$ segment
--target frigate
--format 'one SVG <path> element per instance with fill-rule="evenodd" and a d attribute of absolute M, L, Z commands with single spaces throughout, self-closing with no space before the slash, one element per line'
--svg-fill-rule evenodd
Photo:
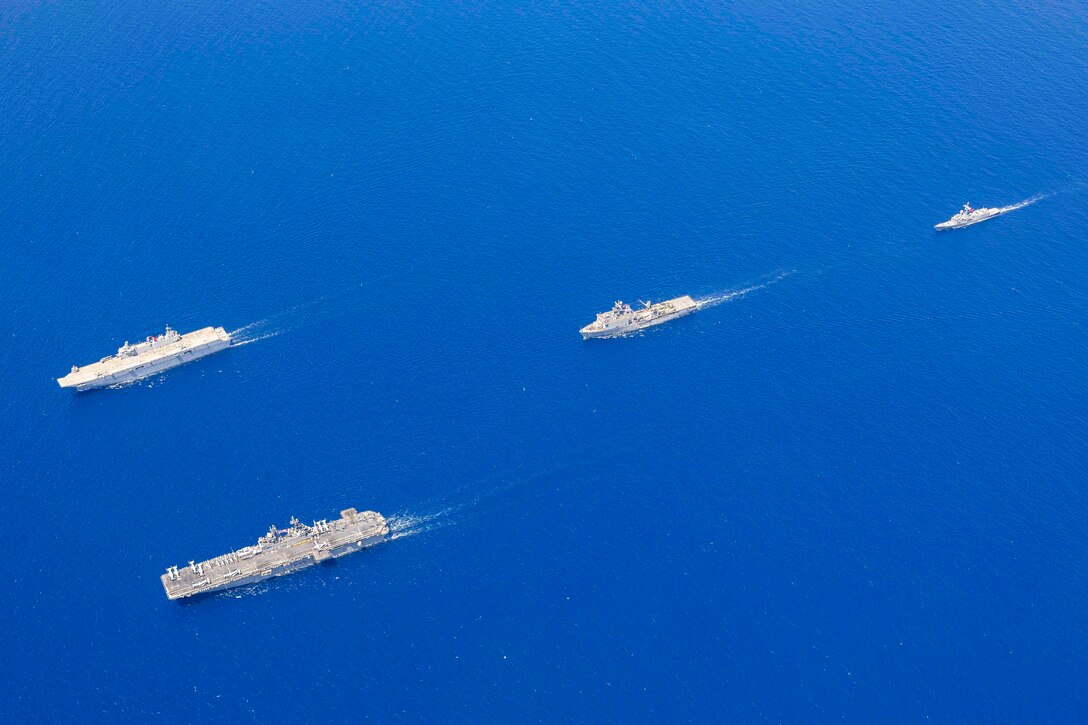
<path fill-rule="evenodd" d="M 98 362 L 83 366 L 73 366 L 70 373 L 56 380 L 61 387 L 82 391 L 134 382 L 224 349 L 231 344 L 231 336 L 221 327 L 208 327 L 182 335 L 167 326 L 164 334 L 147 337 L 143 342 L 133 345 L 126 341 L 116 354 L 104 358 Z"/>
<path fill-rule="evenodd" d="M 691 313 L 699 309 L 699 304 L 688 295 L 653 304 L 648 301 L 641 302 L 642 308 L 636 309 L 621 301 L 616 301 L 610 311 L 597 314 L 595 321 L 579 330 L 583 339 L 616 337 L 626 335 Z"/>
<path fill-rule="evenodd" d="M 358 512 L 354 507 L 341 512 L 339 520 L 330 521 L 324 519 L 307 525 L 292 517 L 288 528 L 280 529 L 274 525 L 255 544 L 200 562 L 190 560 L 187 566 L 169 566 L 161 578 L 168 599 L 173 600 L 237 587 L 289 573 L 381 543 L 389 534 L 388 521 L 380 514 L 373 511 Z"/>
<path fill-rule="evenodd" d="M 986 220 L 1002 214 L 1013 209 L 1013 207 L 973 209 L 969 203 L 964 205 L 960 211 L 947 221 L 935 225 L 935 229 L 939 231 L 956 229 L 972 225 Z"/>

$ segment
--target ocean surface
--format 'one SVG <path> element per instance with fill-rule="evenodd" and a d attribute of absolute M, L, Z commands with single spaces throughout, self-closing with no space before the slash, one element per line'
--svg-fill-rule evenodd
<path fill-rule="evenodd" d="M 1088 12 L 1083 4 L 889 2 L 499 3 L 293 1 L 55 3 L 17 0 L 0 7 L 0 604 L 0 720 L 58 722 L 346 721 L 1083 722 L 1088 718 L 1088 547 Z M 251 543 L 272 524 L 333 516 L 348 505 L 392 516 L 395 540 L 330 565 L 189 603 L 168 602 L 158 578 L 165 568 Z M 124 389 L 73 395 L 54 379 L 170 324 L 182 331 L 219 324 L 249 343 Z M 613 302 L 678 296 L 719 297 L 721 303 L 633 338 L 583 342 L 576 331 Z M 1042 194 L 1035 204 L 969 229 L 938 235 L 932 229 L 963 205 L 1005 206 Z"/>

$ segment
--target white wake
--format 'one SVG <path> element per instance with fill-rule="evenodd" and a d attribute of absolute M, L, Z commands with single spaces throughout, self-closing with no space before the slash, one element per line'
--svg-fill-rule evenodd
<path fill-rule="evenodd" d="M 391 515 L 387 520 L 390 530 L 389 540 L 394 540 L 432 531 L 455 523 L 455 519 L 451 518 L 451 514 L 455 513 L 462 507 L 450 507 L 423 514 L 417 514 L 404 511 Z"/>
<path fill-rule="evenodd" d="M 276 330 L 260 334 L 244 336 L 246 328 L 244 327 L 230 333 L 233 347 L 238 347 L 256 342 L 276 336 L 282 333 L 285 330 Z"/>
<path fill-rule="evenodd" d="M 1002 214 L 1017 210 L 1033 204 L 1050 196 L 1050 194 L 1036 194 L 1036 195 L 1015 204 L 999 208 L 999 210 Z"/>
<path fill-rule="evenodd" d="M 516 489 L 541 482 L 560 473 L 567 473 L 585 463 L 598 460 L 598 456 L 582 455 L 579 462 L 560 465 L 533 472 L 509 475 L 498 474 L 481 481 L 465 484 L 435 497 L 410 510 L 403 509 L 387 517 L 390 530 L 389 540 L 405 538 L 458 524 L 467 517 L 480 514 L 482 508 L 502 500 L 505 495 Z"/>
<path fill-rule="evenodd" d="M 363 287 L 367 283 L 362 283 L 323 295 L 315 299 L 302 303 L 270 316 L 243 326 L 229 333 L 233 341 L 233 346 L 240 346 L 274 337 L 284 333 L 334 317 L 339 311 L 338 307 L 329 303 Z"/>
<path fill-rule="evenodd" d="M 729 290 L 704 297 L 696 300 L 699 309 L 715 306 L 744 296 L 750 293 L 767 287 L 795 273 L 798 270 L 786 270 L 777 272 L 761 280 L 738 289 Z"/>

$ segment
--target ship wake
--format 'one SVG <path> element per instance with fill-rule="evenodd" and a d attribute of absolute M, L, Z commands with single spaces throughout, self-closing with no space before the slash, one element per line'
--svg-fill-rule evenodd
<path fill-rule="evenodd" d="M 451 507 L 422 514 L 417 514 L 403 511 L 388 517 L 387 521 L 390 529 L 389 540 L 394 540 L 428 532 L 454 524 L 456 519 L 450 517 L 461 507 Z"/>
<path fill-rule="evenodd" d="M 1050 196 L 1050 194 L 1037 194 L 1029 198 L 1015 204 L 999 208 L 999 210 L 1002 214 L 1010 212 L 1029 206 Z"/>
<path fill-rule="evenodd" d="M 229 333 L 233 341 L 233 346 L 241 346 L 280 335 L 311 321 L 315 312 L 320 311 L 323 303 L 328 299 L 330 295 L 324 295 L 316 299 L 297 305 L 281 312 L 243 326 Z"/>
<path fill-rule="evenodd" d="M 702 309 L 715 306 L 747 295 L 776 283 L 795 273 L 798 270 L 780 270 L 746 286 L 710 295 L 696 300 L 698 309 Z"/>
<path fill-rule="evenodd" d="M 301 303 L 281 312 L 243 326 L 229 333 L 232 339 L 232 346 L 238 347 L 274 337 L 293 330 L 320 322 L 335 317 L 339 311 L 337 306 L 330 303 L 363 287 L 367 283 L 361 283 L 344 289 L 328 293 L 310 301 Z"/>
<path fill-rule="evenodd" d="M 263 333 L 257 333 L 247 334 L 246 331 L 249 326 L 246 326 L 230 333 L 233 347 L 238 347 L 256 342 L 282 334 L 283 330 L 277 330 Z"/>
<path fill-rule="evenodd" d="M 567 464 L 521 475 L 491 477 L 481 482 L 463 485 L 451 491 L 424 502 L 418 508 L 401 510 L 387 517 L 390 530 L 389 540 L 411 537 L 457 524 L 472 513 L 479 514 L 479 509 L 486 508 L 487 504 L 501 501 L 504 495 L 518 489 L 545 481 L 559 473 L 568 473 L 577 464 Z"/>

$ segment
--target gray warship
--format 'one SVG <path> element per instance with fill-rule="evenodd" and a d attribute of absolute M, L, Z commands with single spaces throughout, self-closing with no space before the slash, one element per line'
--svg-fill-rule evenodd
<path fill-rule="evenodd" d="M 968 202 L 960 211 L 947 221 L 935 225 L 936 231 L 942 231 L 963 228 L 984 221 L 1012 210 L 1013 207 L 973 209 Z"/>
<path fill-rule="evenodd" d="M 293 517 L 287 529 L 278 529 L 275 525 L 253 545 L 201 562 L 189 561 L 187 566 L 172 566 L 160 577 L 168 599 L 174 600 L 232 588 L 286 574 L 381 543 L 389 534 L 388 521 L 380 514 L 373 511 L 358 512 L 352 507 L 341 512 L 340 519 L 334 521 L 320 520 L 307 525 Z"/>
<path fill-rule="evenodd" d="M 70 373 L 56 380 L 60 387 L 83 391 L 134 382 L 224 349 L 231 344 L 231 336 L 221 327 L 208 327 L 182 335 L 168 326 L 163 335 L 147 336 L 144 342 L 133 345 L 126 341 L 115 355 L 104 358 L 98 362 L 83 366 L 73 366 Z"/>
<path fill-rule="evenodd" d="M 595 321 L 579 330 L 583 339 L 619 337 L 687 315 L 699 309 L 699 304 L 687 295 L 654 304 L 648 301 L 642 302 L 642 307 L 636 310 L 621 301 L 616 301 L 610 311 L 597 314 Z"/>

